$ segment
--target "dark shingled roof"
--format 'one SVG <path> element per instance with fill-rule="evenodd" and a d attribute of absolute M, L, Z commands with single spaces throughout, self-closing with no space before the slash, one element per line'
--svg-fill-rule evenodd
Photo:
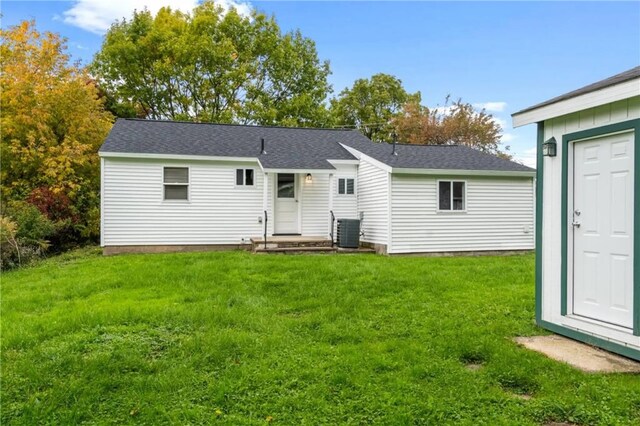
<path fill-rule="evenodd" d="M 356 159 L 341 144 L 355 149 L 392 167 L 401 168 L 500 171 L 519 171 L 530 172 L 534 169 L 462 146 L 408 145 L 399 143 L 396 148 L 397 155 L 392 155 L 393 146 L 385 143 L 374 143 L 356 130 L 273 127 L 128 119 L 118 119 L 99 152 L 124 153 L 257 158 L 266 169 L 331 169 L 335 168 L 326 160 L 351 160 Z M 261 138 L 265 139 L 265 154 L 260 154 Z"/>
<path fill-rule="evenodd" d="M 459 145 L 431 145 L 397 144 L 396 149 L 397 156 L 393 154 L 393 148 L 392 144 L 364 142 L 348 142 L 344 144 L 394 168 L 431 169 L 460 170 L 532 172 L 535 170 L 515 162 L 500 158 L 494 155 L 482 152 L 476 149 Z"/>
<path fill-rule="evenodd" d="M 640 78 L 640 66 L 636 67 L 608 78 L 583 87 L 535 105 L 517 112 L 511 115 L 516 115 L 540 108 L 549 105 L 585 94 L 612 86 L 618 84 L 623 83 L 636 78 Z"/>
<path fill-rule="evenodd" d="M 118 119 L 100 150 L 102 152 L 133 153 L 258 158 L 264 168 L 311 169 L 334 169 L 326 160 L 356 159 L 338 143 L 346 140 L 365 137 L 357 132 L 346 130 L 270 127 L 146 120 Z M 265 139 L 265 154 L 261 154 L 261 138 Z"/>

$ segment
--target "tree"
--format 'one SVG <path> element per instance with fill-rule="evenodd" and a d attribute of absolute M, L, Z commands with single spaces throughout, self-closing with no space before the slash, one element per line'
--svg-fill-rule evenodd
<path fill-rule="evenodd" d="M 399 139 L 404 142 L 415 144 L 433 144 L 438 145 L 455 144 L 468 146 L 506 158 L 512 158 L 507 152 L 509 149 L 508 145 L 501 151 L 500 141 L 502 129 L 492 116 L 484 110 L 478 111 L 469 103 L 464 103 L 460 99 L 455 102 L 451 103 L 448 96 L 444 106 L 431 109 L 423 106 L 416 102 L 407 103 L 404 107 L 403 112 L 394 118 L 394 125 Z"/>
<path fill-rule="evenodd" d="M 34 21 L 24 21 L 19 25 L 0 32 L 0 82 L 1 168 L 0 179 L 3 199 L 23 200 L 37 188 L 45 187 L 56 193 L 63 192 L 73 200 L 89 200 L 86 208 L 97 208 L 99 188 L 99 159 L 97 153 L 111 126 L 112 116 L 104 110 L 96 88 L 85 71 L 70 63 L 64 40 L 55 34 L 37 32 Z"/>
<path fill-rule="evenodd" d="M 69 57 L 64 53 L 66 46 L 58 36 L 49 32 L 42 34 L 37 31 L 33 21 L 25 22 L 0 33 L 2 43 L 0 50 L 0 69 L 2 144 L 2 181 L 3 195 L 15 194 L 23 197 L 36 187 L 47 186 L 57 190 L 76 191 L 83 182 L 98 180 L 99 174 L 97 150 L 105 138 L 111 126 L 111 115 L 105 112 L 94 85 L 84 71 L 69 63 Z"/>
<path fill-rule="evenodd" d="M 302 36 L 299 31 L 282 34 L 275 20 L 254 11 L 251 17 L 242 17 L 233 8 L 226 13 L 211 1 L 205 1 L 188 14 L 163 8 L 154 16 L 147 10 L 134 12 L 133 17 L 114 24 L 109 30 L 91 68 L 101 87 L 118 103 L 125 105 L 125 112 L 137 111 L 150 118 L 250 124 L 321 125 L 329 119 L 323 102 L 331 89 L 327 81 L 329 64 L 318 59 L 314 42 Z"/>
<path fill-rule="evenodd" d="M 375 141 L 391 141 L 393 132 L 393 120 L 407 102 L 420 103 L 420 92 L 411 95 L 403 88 L 401 80 L 388 74 L 377 74 L 368 79 L 357 79 L 351 88 L 344 89 L 339 96 L 331 101 L 331 109 L 337 125 L 354 126 L 364 133 L 367 137 Z"/>

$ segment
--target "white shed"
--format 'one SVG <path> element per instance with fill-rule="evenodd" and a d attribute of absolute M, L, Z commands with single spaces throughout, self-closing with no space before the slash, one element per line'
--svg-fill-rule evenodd
<path fill-rule="evenodd" d="M 640 262 L 636 253 L 640 251 L 640 175 L 637 171 L 640 163 L 640 66 L 630 70 L 515 113 L 512 118 L 514 127 L 537 123 L 537 177 L 536 234 L 536 320 L 539 325 L 549 330 L 635 359 L 640 360 Z"/>

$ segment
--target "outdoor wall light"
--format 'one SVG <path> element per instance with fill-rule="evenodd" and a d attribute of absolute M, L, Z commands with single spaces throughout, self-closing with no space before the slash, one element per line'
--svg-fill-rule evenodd
<path fill-rule="evenodd" d="M 312 183 L 312 175 L 309 173 L 307 173 L 305 181 L 307 182 L 305 183 Z"/>
<path fill-rule="evenodd" d="M 545 141 L 542 145 L 542 150 L 543 156 L 554 157 L 556 156 L 557 150 L 557 145 L 555 137 L 551 137 L 551 138 Z"/>

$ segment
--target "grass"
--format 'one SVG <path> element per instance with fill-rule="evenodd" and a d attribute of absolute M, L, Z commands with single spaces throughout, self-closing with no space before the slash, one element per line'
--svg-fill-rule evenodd
<path fill-rule="evenodd" d="M 578 424 L 638 424 L 640 420 L 640 377 L 631 375 L 583 373 L 513 344 L 512 337 L 543 333 L 534 325 L 533 256 L 429 258 L 362 255 L 262 256 L 239 252 L 102 257 L 90 252 L 53 258 L 36 267 L 3 274 L 1 295 L 2 371 L 1 424 L 361 424 L 543 424 L 557 421 Z"/>

